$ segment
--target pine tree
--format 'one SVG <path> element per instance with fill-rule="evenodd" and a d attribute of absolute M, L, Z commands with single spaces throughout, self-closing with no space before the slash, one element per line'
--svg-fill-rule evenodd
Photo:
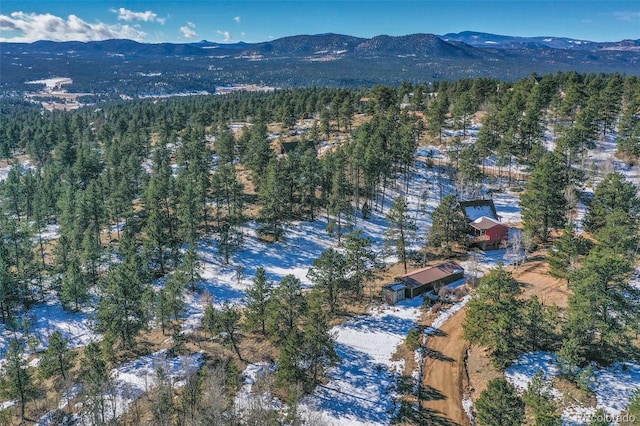
<path fill-rule="evenodd" d="M 4 254 L 0 251 L 0 314 L 2 317 L 2 323 L 4 324 L 13 317 L 14 311 L 16 309 L 19 302 L 19 296 L 17 286 L 14 275 L 10 269 L 10 266 L 4 258 Z"/>
<path fill-rule="evenodd" d="M 637 188 L 631 183 L 626 181 L 625 177 L 619 173 L 610 173 L 599 183 L 594 192 L 593 198 L 588 207 L 587 214 L 585 218 L 585 228 L 591 232 L 596 232 L 607 226 L 607 218 L 611 213 L 618 212 L 624 213 L 627 220 L 621 220 L 631 227 L 635 225 L 636 219 L 640 211 L 640 200 L 637 196 Z"/>
<path fill-rule="evenodd" d="M 160 324 L 163 335 L 165 334 L 165 331 L 173 313 L 172 307 L 170 306 L 168 293 L 166 288 L 162 288 L 156 293 L 155 308 L 155 313 L 156 321 Z"/>
<path fill-rule="evenodd" d="M 104 424 L 106 412 L 106 391 L 110 385 L 109 372 L 99 344 L 95 342 L 92 342 L 84 348 L 81 364 L 81 378 L 85 400 L 82 407 L 87 417 L 91 419 L 93 424 Z"/>
<path fill-rule="evenodd" d="M 557 413 L 558 409 L 554 401 L 553 397 L 544 381 L 544 372 L 541 370 L 534 375 L 525 392 L 523 393 L 522 398 L 527 407 L 529 407 L 533 413 L 536 421 L 536 425 L 545 426 L 562 426 L 562 420 L 561 415 Z"/>
<path fill-rule="evenodd" d="M 558 315 L 558 309 L 556 306 L 546 307 L 541 303 L 536 294 L 525 301 L 522 307 L 522 344 L 523 350 L 528 351 L 551 350 L 556 349 L 557 336 L 556 335 L 556 326 Z"/>
<path fill-rule="evenodd" d="M 68 339 L 65 339 L 60 331 L 56 331 L 49 336 L 49 344 L 42 356 L 38 367 L 41 374 L 45 379 L 57 375 L 61 376 L 65 380 L 67 379 L 69 370 L 74 366 L 74 359 L 76 354 L 68 350 Z"/>
<path fill-rule="evenodd" d="M 267 336 L 266 324 L 268 304 L 273 290 L 273 283 L 267 279 L 265 271 L 263 267 L 258 267 L 253 281 L 253 285 L 247 290 L 247 301 L 245 315 L 245 325 L 250 330 L 258 330 L 263 336 Z"/>
<path fill-rule="evenodd" d="M 286 218 L 283 204 L 281 199 L 282 195 L 282 187 L 278 173 L 276 160 L 269 163 L 266 172 L 266 176 L 263 183 L 260 188 L 259 195 L 259 199 L 261 207 L 259 215 L 260 221 L 264 222 L 267 230 L 273 237 L 275 241 L 279 241 L 281 236 Z"/>
<path fill-rule="evenodd" d="M 478 151 L 474 144 L 461 151 L 460 158 L 456 174 L 457 183 L 461 194 L 468 194 L 474 196 L 476 196 L 478 192 L 478 187 L 482 182 L 484 176 L 479 166 L 481 158 Z"/>
<path fill-rule="evenodd" d="M 452 243 L 464 243 L 467 235 L 467 223 L 464 216 L 458 207 L 458 203 L 454 195 L 447 195 L 441 201 L 432 214 L 432 225 L 429 236 L 430 244 L 435 247 L 444 247 L 450 251 Z"/>
<path fill-rule="evenodd" d="M 229 263 L 230 256 L 237 252 L 241 247 L 243 243 L 243 233 L 241 227 L 245 220 L 243 211 L 244 207 L 244 186 L 238 181 L 233 165 L 222 165 L 212 178 L 213 198 L 216 207 L 215 212 L 217 231 L 216 239 L 219 253 L 224 257 L 225 263 Z"/>
<path fill-rule="evenodd" d="M 577 267 L 578 260 L 587 254 L 592 246 L 591 242 L 582 236 L 578 236 L 575 231 L 575 226 L 569 223 L 565 228 L 561 236 L 554 242 L 554 246 L 547 254 L 547 259 L 549 266 L 549 274 L 554 277 L 567 279 L 568 281 L 571 274 Z"/>
<path fill-rule="evenodd" d="M 278 370 L 276 374 L 277 384 L 290 386 L 304 380 L 304 372 L 301 366 L 302 362 L 302 340 L 300 333 L 297 329 L 292 329 L 286 336 L 283 344 L 280 350 L 280 354 L 278 360 Z"/>
<path fill-rule="evenodd" d="M 301 205 L 307 209 L 310 221 L 315 221 L 316 213 L 319 204 L 317 198 L 316 193 L 320 184 L 320 163 L 317 157 L 315 147 L 311 146 L 304 151 L 301 158 L 299 182 L 300 200 Z"/>
<path fill-rule="evenodd" d="M 543 242 L 547 241 L 550 229 L 564 227 L 566 220 L 565 215 L 567 202 L 562 192 L 569 182 L 565 170 L 564 161 L 559 153 L 545 153 L 537 165 L 526 185 L 526 189 L 521 198 L 522 214 L 525 232 L 532 238 L 536 238 Z"/>
<path fill-rule="evenodd" d="M 175 254 L 176 248 L 176 212 L 175 180 L 172 173 L 169 152 L 164 144 L 160 144 L 156 149 L 153 156 L 152 174 L 145 189 L 143 198 L 147 215 L 147 219 L 144 227 L 145 243 L 149 248 L 152 260 L 158 264 L 160 274 L 164 274 L 169 253 Z"/>
<path fill-rule="evenodd" d="M 638 324 L 632 300 L 640 295 L 638 290 L 629 285 L 626 278 L 632 269 L 629 260 L 605 247 L 597 246 L 585 257 L 582 267 L 570 276 L 570 287 L 573 292 L 569 297 L 567 321 L 563 330 L 564 337 L 561 355 L 570 364 L 579 365 L 589 360 L 608 362 L 623 358 L 629 340 L 638 330 Z"/>
<path fill-rule="evenodd" d="M 310 293 L 308 300 L 308 308 L 307 321 L 304 330 L 302 346 L 304 355 L 303 358 L 306 362 L 307 378 L 307 390 L 310 391 L 315 387 L 326 368 L 336 363 L 339 359 L 335 351 L 334 342 L 328 321 L 328 316 L 324 308 L 322 301 L 322 296 L 315 290 Z"/>
<path fill-rule="evenodd" d="M 80 308 L 80 303 L 84 302 L 88 295 L 88 287 L 86 283 L 80 267 L 79 262 L 75 257 L 70 262 L 67 270 L 64 275 L 62 281 L 60 297 L 61 301 L 65 307 L 78 311 Z"/>
<path fill-rule="evenodd" d="M 321 254 L 318 259 L 314 260 L 313 267 L 309 269 L 307 275 L 318 291 L 322 294 L 331 314 L 334 314 L 339 306 L 341 295 L 348 287 L 347 266 L 345 256 L 336 250 L 329 248 Z"/>
<path fill-rule="evenodd" d="M 300 319 L 305 315 L 306 309 L 306 303 L 302 291 L 300 280 L 292 275 L 286 275 L 277 288 L 273 291 L 268 305 L 267 322 L 267 328 L 270 335 L 278 342 L 282 342 L 286 339 L 290 332 L 298 327 Z"/>
<path fill-rule="evenodd" d="M 24 357 L 24 347 L 18 341 L 11 341 L 5 358 L 6 362 L 4 366 L 4 375 L 0 384 L 10 398 L 15 398 L 19 400 L 20 406 L 21 420 L 25 421 L 25 406 L 27 402 L 33 394 L 35 389 L 31 373 L 28 370 L 26 357 Z"/>
<path fill-rule="evenodd" d="M 525 416 L 525 408 L 524 403 L 521 398 L 517 395 L 514 387 L 507 382 L 505 378 L 501 377 L 490 381 L 486 390 L 482 392 L 475 404 L 476 412 L 476 419 L 479 426 L 518 426 L 524 423 Z"/>
<path fill-rule="evenodd" d="M 340 244 L 342 236 L 344 232 L 344 228 L 350 228 L 354 218 L 353 208 L 348 198 L 350 191 L 342 163 L 338 160 L 337 168 L 333 173 L 331 183 L 330 191 L 328 196 L 327 213 L 332 216 L 337 226 L 336 232 L 338 237 L 338 243 Z"/>
<path fill-rule="evenodd" d="M 264 121 L 258 120 L 249 131 L 249 139 L 247 143 L 246 152 L 243 159 L 243 163 L 247 165 L 252 172 L 254 181 L 258 183 L 258 189 L 262 185 L 263 179 L 267 171 L 267 167 L 274 157 L 274 152 L 271 148 L 267 133 L 267 126 Z"/>
<path fill-rule="evenodd" d="M 184 298 L 185 291 L 188 281 L 188 276 L 182 271 L 179 270 L 169 276 L 164 287 L 164 295 L 166 300 L 167 308 L 170 310 L 172 318 L 176 320 L 180 319 L 185 308 L 186 304 Z"/>
<path fill-rule="evenodd" d="M 385 245 L 394 247 L 395 253 L 403 264 L 405 273 L 407 270 L 407 262 L 408 246 L 413 237 L 416 229 L 416 225 L 409 215 L 407 203 L 403 196 L 398 196 L 391 207 L 386 216 L 388 223 L 387 231 L 385 231 Z"/>
<path fill-rule="evenodd" d="M 367 282 L 375 279 L 377 273 L 383 268 L 383 264 L 380 260 L 378 254 L 372 250 L 373 241 L 368 237 L 364 237 L 361 230 L 358 230 L 346 235 L 344 244 L 345 254 L 344 254 L 348 288 L 357 295 L 361 295 L 364 287 Z M 336 275 L 339 280 L 344 275 Z M 413 232 L 413 228 L 409 231 Z"/>
<path fill-rule="evenodd" d="M 472 343 L 487 347 L 494 358 L 494 362 L 499 368 L 508 365 L 521 347 L 520 336 L 522 302 L 515 298 L 521 293 L 520 284 L 512 277 L 511 273 L 500 267 L 492 270 L 481 279 L 476 295 L 467 305 L 467 315 L 463 326 L 464 337 Z"/>
<path fill-rule="evenodd" d="M 220 333 L 224 333 L 224 339 L 230 344 L 237 355 L 239 360 L 243 361 L 238 345 L 240 338 L 239 327 L 241 316 L 240 312 L 238 308 L 225 301 L 221 308 L 217 309 L 211 304 L 206 307 L 203 319 L 203 328 L 209 331 L 212 335 L 216 335 Z"/>
<path fill-rule="evenodd" d="M 200 273 L 202 269 L 202 265 L 198 257 L 197 246 L 195 243 L 190 243 L 184 256 L 183 261 L 177 272 L 186 285 L 190 288 L 191 292 L 196 292 L 196 283 L 202 280 Z"/>
<path fill-rule="evenodd" d="M 161 426 L 168 426 L 172 424 L 171 420 L 175 409 L 173 397 L 173 389 L 171 381 L 162 367 L 159 367 L 156 371 L 156 381 L 155 398 L 152 405 L 152 411 L 154 420 L 154 424 Z"/>
<path fill-rule="evenodd" d="M 126 348 L 132 348 L 137 334 L 141 330 L 147 325 L 147 310 L 153 306 L 145 306 L 144 300 L 148 298 L 149 288 L 146 283 L 145 272 L 143 268 L 142 260 L 137 253 L 137 246 L 132 237 L 125 234 L 121 242 L 120 253 L 124 258 L 123 263 L 112 268 L 105 278 L 101 291 L 102 297 L 97 306 L 96 316 L 98 329 L 116 336 Z"/>

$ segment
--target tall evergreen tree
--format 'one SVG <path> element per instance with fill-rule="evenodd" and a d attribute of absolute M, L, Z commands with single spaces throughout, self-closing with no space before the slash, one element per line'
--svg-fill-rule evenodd
<path fill-rule="evenodd" d="M 406 200 L 403 196 L 398 196 L 391 207 L 386 216 L 388 223 L 388 227 L 385 233 L 385 244 L 394 247 L 395 253 L 403 264 L 405 273 L 407 270 L 407 264 L 408 246 L 412 239 L 416 228 L 415 222 L 410 217 Z"/>
<path fill-rule="evenodd" d="M 25 421 L 25 410 L 27 401 L 31 398 L 35 389 L 32 376 L 28 369 L 26 356 L 24 358 L 24 349 L 21 343 L 12 340 L 5 358 L 6 362 L 4 366 L 4 375 L 0 384 L 4 389 L 10 398 L 14 398 L 18 400 L 20 405 L 20 420 Z"/>
<path fill-rule="evenodd" d="M 556 152 L 545 154 L 537 165 L 526 185 L 526 189 L 521 198 L 522 214 L 525 232 L 531 237 L 546 243 L 550 229 L 564 227 L 566 220 L 565 215 L 567 202 L 562 192 L 569 182 L 565 170 L 563 158 Z"/>
<path fill-rule="evenodd" d="M 71 261 L 67 270 L 64 274 L 62 281 L 60 297 L 61 301 L 65 307 L 78 311 L 81 303 L 85 301 L 88 295 L 88 288 L 81 270 L 79 262 L 75 257 Z"/>
<path fill-rule="evenodd" d="M 345 236 L 344 247 L 345 251 L 344 258 L 348 283 L 348 288 L 357 295 L 362 294 L 363 288 L 367 282 L 375 279 L 377 273 L 383 268 L 383 264 L 380 260 L 377 253 L 372 250 L 373 241 L 368 237 L 364 237 L 361 230 L 357 230 Z M 336 275 L 336 279 L 340 279 L 343 275 Z"/>
<path fill-rule="evenodd" d="M 268 230 L 272 235 L 275 241 L 279 240 L 282 234 L 286 217 L 283 204 L 281 199 L 282 193 L 282 188 L 280 178 L 278 174 L 277 165 L 277 161 L 271 161 L 268 166 L 265 180 L 260 189 L 259 196 L 261 207 L 259 215 L 260 220 L 265 223 Z"/>
<path fill-rule="evenodd" d="M 243 362 L 243 359 L 238 346 L 240 338 L 239 326 L 240 324 L 241 314 L 238 308 L 225 301 L 222 307 L 218 309 L 211 304 L 206 307 L 203 319 L 203 327 L 213 335 L 224 333 L 225 340 L 228 341 L 237 355 L 239 360 Z"/>
<path fill-rule="evenodd" d="M 329 248 L 321 254 L 319 258 L 314 260 L 313 267 L 309 269 L 307 275 L 318 291 L 322 296 L 329 308 L 330 313 L 334 314 L 340 305 L 341 295 L 347 288 L 348 284 L 347 271 L 347 266 L 345 256 L 336 250 Z"/>
<path fill-rule="evenodd" d="M 92 342 L 84 348 L 81 364 L 81 371 L 80 375 L 83 386 L 84 399 L 82 409 L 86 416 L 91 420 L 93 424 L 105 424 L 107 411 L 106 392 L 110 385 L 109 371 L 98 343 Z"/>
<path fill-rule="evenodd" d="M 592 232 L 596 232 L 606 226 L 607 216 L 615 211 L 624 212 L 628 219 L 627 221 L 630 226 L 634 225 L 640 213 L 640 200 L 637 196 L 637 188 L 631 183 L 626 181 L 625 177 L 619 173 L 611 173 L 606 175 L 602 181 L 596 187 L 593 198 L 588 207 L 587 214 L 585 218 L 585 226 L 588 231 Z"/>
<path fill-rule="evenodd" d="M 38 367 L 43 377 L 48 378 L 57 375 L 61 376 L 65 381 L 67 379 L 69 370 L 73 367 L 74 363 L 75 353 L 70 351 L 68 347 L 69 340 L 64 338 L 60 331 L 56 331 L 49 336 L 49 344 L 42 356 Z"/>
<path fill-rule="evenodd" d="M 589 360 L 608 362 L 623 358 L 628 349 L 628 339 L 638 331 L 638 319 L 633 306 L 634 298 L 640 296 L 638 290 L 629 285 L 626 278 L 631 271 L 629 260 L 608 248 L 596 246 L 584 260 L 581 268 L 573 273 L 570 278 L 570 287 L 573 293 L 569 298 L 567 322 L 563 330 L 564 342 L 560 354 L 569 363 L 575 365 L 583 364 Z"/>
<path fill-rule="evenodd" d="M 267 331 L 266 326 L 268 305 L 271 294 L 273 290 L 273 283 L 267 279 L 264 267 L 258 267 L 253 281 L 253 285 L 247 290 L 247 300 L 245 316 L 245 324 L 249 330 L 258 330 L 263 336 L 267 336 Z"/>
<path fill-rule="evenodd" d="M 554 277 L 559 278 L 563 278 L 568 280 L 571 274 L 577 267 L 580 258 L 586 255 L 592 246 L 591 242 L 582 236 L 576 235 L 574 224 L 568 224 L 565 228 L 561 236 L 555 241 L 552 249 L 550 249 L 547 255 L 547 259 L 549 266 L 549 274 Z"/>
<path fill-rule="evenodd" d="M 288 275 L 283 278 L 278 287 L 272 293 L 269 302 L 267 317 L 267 328 L 271 336 L 278 342 L 283 342 L 291 332 L 297 328 L 301 319 L 306 314 L 306 304 L 305 299 L 302 293 L 301 283 L 299 279 L 292 275 Z"/>
<path fill-rule="evenodd" d="M 432 225 L 429 237 L 430 245 L 437 247 L 443 246 L 449 251 L 453 243 L 465 243 L 467 232 L 467 223 L 465 218 L 458 206 L 458 203 L 454 195 L 447 195 L 441 201 L 432 214 Z"/>
<path fill-rule="evenodd" d="M 517 354 L 520 348 L 521 302 L 516 298 L 521 292 L 520 285 L 509 272 L 500 267 L 492 270 L 481 279 L 476 295 L 467 305 L 467 315 L 463 327 L 465 339 L 488 348 L 494 358 L 494 363 L 500 367 L 506 367 Z"/>
<path fill-rule="evenodd" d="M 308 307 L 307 321 L 304 330 L 302 346 L 303 358 L 305 361 L 307 373 L 307 390 L 311 391 L 318 383 L 326 368 L 336 363 L 339 359 L 335 351 L 333 336 L 330 331 L 330 327 L 327 313 L 322 302 L 322 296 L 313 290 L 308 297 Z"/>
<path fill-rule="evenodd" d="M 118 338 L 125 348 L 132 348 L 137 334 L 141 330 L 147 325 L 147 307 L 143 302 L 149 291 L 142 260 L 137 252 L 137 246 L 132 236 L 125 235 L 121 243 L 121 254 L 124 258 L 123 263 L 112 268 L 105 278 L 101 291 L 101 298 L 97 306 L 96 320 L 99 330 Z"/>

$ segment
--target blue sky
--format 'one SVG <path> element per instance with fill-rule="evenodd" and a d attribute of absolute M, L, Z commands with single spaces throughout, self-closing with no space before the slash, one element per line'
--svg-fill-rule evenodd
<path fill-rule="evenodd" d="M 336 33 L 367 37 L 383 34 L 402 35 L 417 33 L 443 34 L 468 30 L 508 35 L 569 37 L 597 41 L 615 41 L 625 39 L 640 39 L 640 0 L 613 1 L 565 0 L 560 1 L 488 0 L 465 1 L 461 0 L 438 1 L 432 0 L 395 1 L 345 0 L 317 1 L 305 0 L 285 1 L 263 0 L 208 1 L 190 0 L 155 1 L 53 0 L 1 0 L 0 5 L 0 41 L 71 40 L 87 41 L 114 38 L 126 38 L 148 42 L 189 42 L 203 40 L 222 42 L 257 42 L 298 34 Z"/>

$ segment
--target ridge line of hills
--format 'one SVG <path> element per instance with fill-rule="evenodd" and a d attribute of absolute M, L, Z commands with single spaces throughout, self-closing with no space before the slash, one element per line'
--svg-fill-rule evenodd
<path fill-rule="evenodd" d="M 381 35 L 367 38 L 336 34 L 296 35 L 259 43 L 218 43 L 205 40 L 193 43 L 143 43 L 122 39 L 87 42 L 67 42 L 39 41 L 31 43 L 0 43 L 0 89 L 3 93 L 28 90 L 23 86 L 27 81 L 53 77 L 71 77 L 74 81 L 72 91 L 99 93 L 115 92 L 137 95 L 159 92 L 202 91 L 214 92 L 216 86 L 259 83 L 282 87 L 318 85 L 323 86 L 368 86 L 381 83 L 396 84 L 404 81 L 419 82 L 484 77 L 515 81 L 534 72 L 540 74 L 563 72 L 640 74 L 640 39 L 614 42 L 597 42 L 559 37 L 515 37 L 473 32 L 440 35 L 416 34 L 400 36 Z"/>

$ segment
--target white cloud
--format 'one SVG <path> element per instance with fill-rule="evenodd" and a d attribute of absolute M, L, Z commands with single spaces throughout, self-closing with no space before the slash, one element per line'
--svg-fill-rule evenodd
<path fill-rule="evenodd" d="M 150 10 L 143 12 L 135 12 L 122 7 L 118 9 L 110 9 L 110 11 L 118 15 L 118 20 L 121 20 L 129 22 L 132 21 L 137 21 L 152 22 L 156 21 L 162 24 L 164 24 L 166 20 L 165 18 L 158 18 L 158 15 Z"/>
<path fill-rule="evenodd" d="M 180 30 L 185 38 L 196 38 L 197 36 L 195 29 L 196 25 L 191 22 L 187 22 L 187 25 L 180 27 Z"/>
<path fill-rule="evenodd" d="M 229 31 L 223 31 L 217 30 L 216 33 L 223 36 L 223 42 L 228 42 L 233 41 L 233 37 L 231 35 Z"/>
<path fill-rule="evenodd" d="M 241 22 L 241 18 L 240 16 L 236 16 L 235 18 L 234 16 L 234 20 L 236 23 L 240 23 Z"/>
<path fill-rule="evenodd" d="M 118 24 L 114 25 L 105 24 L 101 22 L 89 23 L 74 15 L 70 15 L 65 19 L 48 13 L 44 14 L 27 13 L 18 11 L 7 15 L 0 14 L 0 41 L 11 42 L 31 42 L 39 40 L 68 41 L 93 41 L 109 39 L 124 39 L 143 40 L 147 34 L 140 30 L 129 25 Z M 10 32 L 15 34 L 6 34 Z"/>
<path fill-rule="evenodd" d="M 613 14 L 616 19 L 623 21 L 627 21 L 631 22 L 640 21 L 640 12 L 621 11 L 623 12 L 616 12 Z"/>

